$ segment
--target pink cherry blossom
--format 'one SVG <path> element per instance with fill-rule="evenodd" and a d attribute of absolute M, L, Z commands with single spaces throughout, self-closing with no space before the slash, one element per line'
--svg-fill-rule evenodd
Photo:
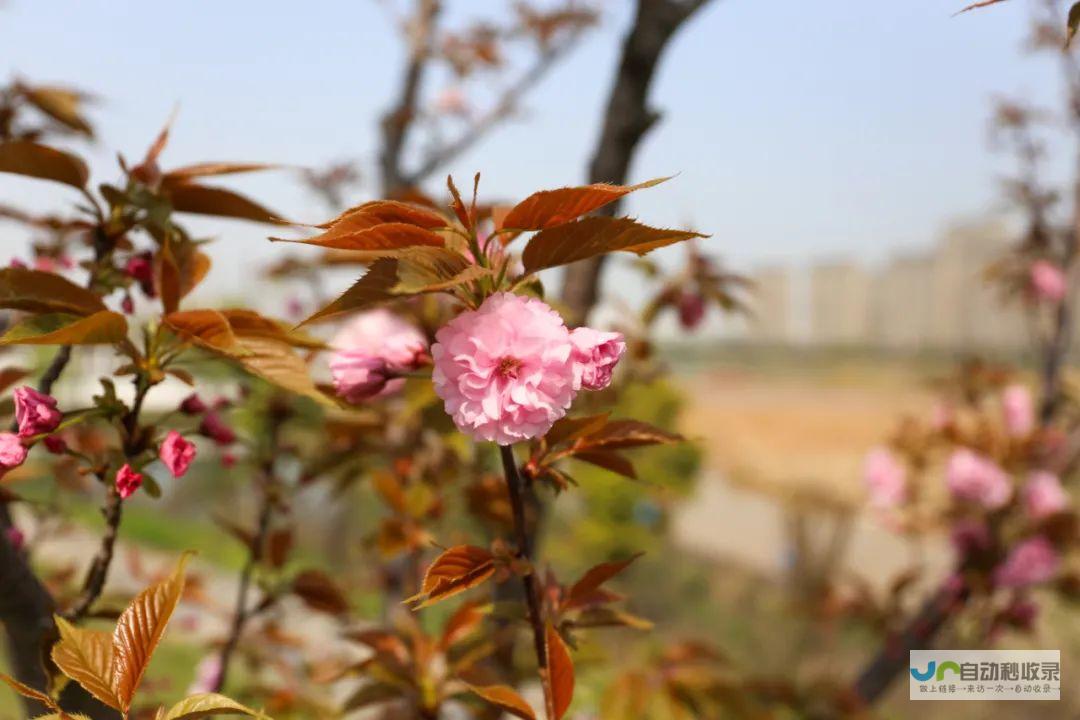
<path fill-rule="evenodd" d="M 575 347 L 561 317 L 541 300 L 508 293 L 497 293 L 488 298 L 477 310 L 464 312 L 441 328 L 432 347 L 434 388 L 459 429 L 475 438 L 505 445 L 542 435 L 567 412 L 575 396 L 581 370 L 573 358 Z"/>
<path fill-rule="evenodd" d="M 1008 503 L 1012 496 L 1013 488 L 1009 478 L 1003 470 L 990 460 L 966 448 L 954 451 L 949 460 L 946 472 L 948 487 L 953 496 L 959 499 L 976 503 L 987 509 L 997 509 Z"/>
<path fill-rule="evenodd" d="M 872 505 L 879 508 L 891 508 L 903 502 L 907 495 L 906 476 L 906 469 L 887 448 L 880 447 L 872 449 L 867 455 L 864 464 L 864 483 L 869 493 Z"/>
<path fill-rule="evenodd" d="M 183 413 L 189 415 L 198 415 L 206 412 L 207 406 L 197 393 L 191 393 L 180 403 L 179 410 Z"/>
<path fill-rule="evenodd" d="M 187 691 L 188 696 L 216 692 L 220 683 L 222 668 L 221 657 L 220 653 L 215 652 L 205 656 L 196 666 L 193 680 Z"/>
<path fill-rule="evenodd" d="M 337 393 L 350 402 L 359 402 L 376 396 L 392 394 L 402 388 L 404 380 L 393 375 L 416 368 L 426 359 L 427 341 L 420 331 L 392 312 L 382 308 L 358 314 L 331 340 L 331 346 L 337 350 L 330 358 L 330 368 Z"/>
<path fill-rule="evenodd" d="M 599 390 L 605 388 L 610 384 L 614 368 L 626 350 L 626 345 L 621 333 L 600 331 L 587 327 L 579 327 L 570 333 L 570 339 L 574 347 L 572 358 L 575 371 L 575 387 L 591 390 Z"/>
<path fill-rule="evenodd" d="M 170 430 L 166 437 L 159 447 L 159 457 L 176 479 L 182 477 L 187 471 L 196 456 L 196 448 L 194 444 L 187 440 L 177 430 Z"/>
<path fill-rule="evenodd" d="M 1052 303 L 1062 302 L 1067 293 L 1067 282 L 1064 272 L 1057 265 L 1045 260 L 1038 260 L 1032 263 L 1029 272 L 1029 280 L 1031 289 L 1036 299 Z"/>
<path fill-rule="evenodd" d="M 126 499 L 129 497 L 141 487 L 144 478 L 142 474 L 136 471 L 128 464 L 124 464 L 117 473 L 115 479 L 115 486 L 121 498 Z"/>
<path fill-rule="evenodd" d="M 1030 434 L 1035 426 L 1035 416 L 1032 398 L 1028 389 L 1022 385 L 1010 385 L 1002 391 L 1002 405 L 1006 429 L 1012 437 L 1024 437 Z"/>
<path fill-rule="evenodd" d="M 63 419 L 63 413 L 57 409 L 57 401 L 49 395 L 43 394 L 28 386 L 23 386 L 14 390 L 15 413 L 19 429 L 18 433 L 20 437 L 29 437 L 44 433 L 48 433 L 56 429 Z"/>
<path fill-rule="evenodd" d="M 330 368 L 336 394 L 351 403 L 358 403 L 375 397 L 381 394 L 388 394 L 399 390 L 404 381 L 400 379 L 394 379 L 386 361 L 382 358 L 359 353 L 341 352 L 335 354 L 330 361 Z"/>
<path fill-rule="evenodd" d="M 1014 547 L 1002 564 L 994 570 L 994 582 L 1001 587 L 1021 587 L 1045 582 L 1054 577 L 1060 566 L 1060 557 L 1056 549 L 1046 538 L 1040 536 L 1025 540 Z"/>
<path fill-rule="evenodd" d="M 1027 482 L 1023 489 L 1023 497 L 1025 508 L 1029 516 L 1035 520 L 1040 520 L 1065 510 L 1069 503 L 1069 498 L 1056 475 L 1046 471 L 1038 471 L 1030 474 Z"/>
<path fill-rule="evenodd" d="M 8 470 L 21 465 L 25 460 L 28 452 L 21 439 L 13 433 L 8 432 L 4 432 L 0 434 L 0 472 Z"/>
<path fill-rule="evenodd" d="M 5 536 L 12 549 L 17 552 L 21 551 L 25 545 L 25 535 L 22 531 L 12 525 L 5 530 Z"/>

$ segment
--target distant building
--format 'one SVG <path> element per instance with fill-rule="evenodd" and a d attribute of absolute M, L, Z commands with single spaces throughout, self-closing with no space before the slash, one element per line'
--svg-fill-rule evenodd
<path fill-rule="evenodd" d="M 812 342 L 830 345 L 851 345 L 866 344 L 869 340 L 871 275 L 860 265 L 853 262 L 820 263 L 812 268 L 810 279 L 810 299 L 811 305 L 810 328 Z"/>
<path fill-rule="evenodd" d="M 747 321 L 747 331 L 750 339 L 765 344 L 773 344 L 789 342 L 793 340 L 794 327 L 792 314 L 793 304 L 791 270 L 779 265 L 760 269 L 751 276 L 754 285 L 752 293 L 752 314 Z"/>
<path fill-rule="evenodd" d="M 928 255 L 908 255 L 894 258 L 877 276 L 871 301 L 871 329 L 869 341 L 873 345 L 889 349 L 923 349 L 929 346 L 933 311 L 932 280 L 933 257 Z"/>

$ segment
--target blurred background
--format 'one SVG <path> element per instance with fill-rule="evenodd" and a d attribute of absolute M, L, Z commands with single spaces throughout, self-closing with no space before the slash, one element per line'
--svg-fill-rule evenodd
<path fill-rule="evenodd" d="M 991 12 L 955 14 L 962 6 L 945 0 L 765 4 L 740 0 L 710 0 L 682 27 L 662 54 L 647 103 L 659 117 L 634 154 L 627 181 L 678 176 L 627 201 L 627 212 L 660 227 L 691 227 L 712 235 L 696 247 L 751 282 L 736 310 L 665 314 L 656 325 L 656 351 L 669 375 L 619 398 L 621 413 L 680 431 L 693 443 L 639 453 L 637 484 L 593 468 L 576 474 L 582 492 L 560 501 L 543 546 L 554 565 L 584 571 L 586 559 L 649 551 L 624 581 L 636 613 L 657 623 L 657 638 L 704 638 L 741 666 L 766 675 L 847 676 L 876 645 L 874 624 L 840 624 L 837 618 L 868 597 L 897 595 L 896 578 L 910 576 L 911 592 L 947 572 L 952 552 L 940 534 L 897 535 L 864 509 L 862 458 L 906 416 L 929 417 L 935 408 L 935 384 L 964 358 L 1028 363 L 1032 355 L 1024 308 L 987 283 L 987 272 L 1020 237 L 1026 218 L 1009 193 L 1017 164 L 1002 133 L 1002 107 L 1032 107 L 1040 115 L 1041 182 L 1066 185 L 1075 169 L 1075 138 L 1060 115 L 1065 88 L 1056 58 L 1032 52 L 1033 2 L 1005 2 Z M 404 1 L 174 3 L 7 0 L 0 5 L 0 79 L 84 90 L 94 138 L 76 133 L 63 141 L 88 159 L 94 179 L 116 176 L 118 154 L 136 161 L 171 116 L 173 130 L 162 164 L 173 166 L 218 159 L 277 163 L 279 171 L 240 176 L 228 184 L 292 220 L 313 224 L 385 190 L 385 119 L 400 97 L 409 60 L 412 5 Z M 417 184 L 436 193 L 449 172 L 464 186 L 476 170 L 488 200 L 514 202 L 536 189 L 585 183 L 635 2 L 616 0 L 587 5 L 592 18 L 565 43 L 548 46 L 532 37 L 501 44 L 497 63 L 481 53 L 476 28 L 521 17 L 519 5 L 501 0 L 445 0 L 438 21 L 466 47 L 458 58 L 429 68 L 414 114 L 414 141 L 402 151 L 401 166 L 419 167 L 448 147 L 455 149 Z M 195 217 L 189 227 L 210 239 L 214 267 L 192 304 L 245 303 L 297 321 L 350 284 L 355 272 L 335 269 L 323 289 L 271 270 L 302 251 L 269 242 L 267 226 Z M 130 553 L 111 581 L 114 592 L 140 584 L 139 563 L 196 544 L 207 583 L 228 584 L 243 555 L 203 510 L 207 502 L 249 503 L 228 488 L 229 473 L 208 461 L 191 479 L 166 490 L 167 523 L 145 497 L 134 500 L 121 539 Z M 628 260 L 608 268 L 595 316 L 616 325 L 641 309 L 657 288 Z M 331 569 L 350 554 L 337 544 L 341 527 L 318 514 L 328 496 L 316 490 L 297 507 L 299 553 Z M 54 185 L 0 175 L 0 204 L 45 214 L 79 198 Z M 198 645 L 173 637 L 152 671 L 158 687 L 185 686 L 202 654 Z M 40 548 L 40 558 L 59 567 L 84 557 L 97 514 L 90 500 L 72 506 L 84 528 Z M 1015 641 L 1080 657 L 1077 627 L 1051 606 L 1043 634 Z M 0 262 L 36 262 L 34 231 L 0 217 Z M 113 360 L 86 352 L 57 389 L 58 398 L 79 398 Z M 1034 717 L 1000 705 L 966 704 L 960 710 L 918 709 L 927 717 Z M 346 525 L 371 523 L 370 490 L 359 489 Z M 661 269 L 682 268 L 687 250 L 673 247 L 652 255 Z M 913 713 L 901 686 L 882 713 L 889 718 Z M 595 700 L 611 674 L 599 670 L 581 692 Z M 174 405 L 186 390 L 179 384 L 156 397 L 161 409 Z M 1070 691 L 1059 716 L 1078 711 L 1080 696 Z M 0 717 L 15 717 L 11 699 L 0 693 Z M 374 591 L 357 602 L 374 613 L 381 600 Z"/>

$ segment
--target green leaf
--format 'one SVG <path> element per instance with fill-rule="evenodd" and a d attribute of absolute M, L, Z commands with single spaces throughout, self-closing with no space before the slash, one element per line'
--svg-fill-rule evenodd
<path fill-rule="evenodd" d="M 658 248 L 693 238 L 707 237 L 696 232 L 648 227 L 628 218 L 589 217 L 540 231 L 529 241 L 523 253 L 523 261 L 527 274 L 616 251 L 627 251 L 642 255 Z"/>
<path fill-rule="evenodd" d="M 73 154 L 28 141 L 13 141 L 0 144 L 0 171 L 59 182 L 80 189 L 85 186 L 89 176 L 89 172 L 84 162 Z"/>
<path fill-rule="evenodd" d="M 121 343 L 127 339 L 127 322 L 123 315 L 105 310 L 93 314 L 87 317 L 65 313 L 50 313 L 31 316 L 24 319 L 13 326 L 0 338 L 0 346 L 18 344 L 43 345 L 81 345 Z"/>
<path fill-rule="evenodd" d="M 214 715 L 241 715 L 253 717 L 265 717 L 262 713 L 245 706 L 223 695 L 212 693 L 191 696 L 178 702 L 167 712 L 162 720 L 193 720 Z"/>

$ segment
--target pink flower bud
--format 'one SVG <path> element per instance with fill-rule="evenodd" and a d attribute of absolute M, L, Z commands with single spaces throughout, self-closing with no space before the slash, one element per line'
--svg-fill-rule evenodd
<path fill-rule="evenodd" d="M 137 472 L 128 464 L 124 464 L 117 473 L 115 479 L 115 486 L 122 500 L 129 497 L 141 487 L 144 477 L 141 473 Z"/>
<path fill-rule="evenodd" d="M 224 452 L 220 458 L 221 464 L 225 469 L 231 468 L 235 466 L 237 462 L 237 458 L 234 454 L 229 452 Z"/>
<path fill-rule="evenodd" d="M 340 352 L 379 358 L 385 361 L 388 368 L 396 372 L 414 369 L 417 365 L 418 358 L 426 354 L 427 342 L 423 334 L 416 328 L 392 312 L 382 308 L 357 314 L 332 340 L 330 345 Z"/>
<path fill-rule="evenodd" d="M 872 505 L 879 508 L 892 508 L 903 502 L 906 497 L 906 469 L 888 449 L 880 447 L 869 451 L 864 464 L 864 481 L 870 496 Z"/>
<path fill-rule="evenodd" d="M 57 402 L 53 397 L 39 392 L 28 386 L 22 386 L 14 391 L 16 418 L 19 429 L 19 436 L 24 438 L 53 431 L 62 421 L 63 415 L 57 408 Z"/>
<path fill-rule="evenodd" d="M 1029 272 L 1030 288 L 1036 299 L 1051 303 L 1060 303 L 1067 294 L 1067 281 L 1064 273 L 1057 265 L 1045 260 L 1038 260 L 1032 263 Z"/>
<path fill-rule="evenodd" d="M 1007 504 L 1012 497 L 1013 488 L 1009 477 L 992 461 L 966 448 L 962 448 L 954 452 L 949 460 L 946 472 L 948 489 L 958 499 L 976 503 L 987 509 L 997 509 Z"/>
<path fill-rule="evenodd" d="M 46 272 L 54 272 L 57 268 L 57 263 L 52 257 L 40 255 L 36 257 L 35 256 L 33 264 L 35 270 Z"/>
<path fill-rule="evenodd" d="M 403 380 L 393 380 L 385 359 L 360 353 L 340 352 L 334 355 L 330 362 L 330 368 L 336 393 L 350 403 L 358 403 L 375 397 L 386 391 L 393 392 L 400 388 Z"/>
<path fill-rule="evenodd" d="M 146 296 L 151 298 L 155 297 L 153 259 L 153 255 L 150 251 L 130 257 L 125 264 L 125 273 L 139 284 L 143 292 Z"/>
<path fill-rule="evenodd" d="M 0 434 L 0 475 L 4 471 L 17 467 L 25 461 L 28 452 L 21 439 L 13 433 L 8 432 L 4 432 Z"/>
<path fill-rule="evenodd" d="M 1039 536 L 1022 541 L 1014 547 L 1002 564 L 994 570 L 994 582 L 1001 587 L 1023 587 L 1048 581 L 1055 576 L 1060 566 L 1060 557 L 1056 549 L 1046 538 Z"/>
<path fill-rule="evenodd" d="M 125 294 L 121 302 L 121 309 L 123 313 L 127 315 L 131 315 L 134 311 L 134 302 L 130 294 Z"/>
<path fill-rule="evenodd" d="M 1031 474 L 1023 490 L 1023 498 L 1026 511 L 1031 518 L 1037 521 L 1061 512 L 1068 508 L 1069 498 L 1056 475 L 1045 471 L 1039 471 Z"/>
<path fill-rule="evenodd" d="M 950 540 L 955 551 L 961 558 L 965 558 L 975 553 L 987 550 L 991 545 L 992 539 L 987 525 L 982 521 L 971 519 L 961 519 L 952 526 L 950 534 Z"/>
<path fill-rule="evenodd" d="M 176 479 L 182 477 L 187 471 L 196 455 L 196 446 L 187 440 L 177 430 L 170 430 L 159 449 L 159 457 Z"/>
<path fill-rule="evenodd" d="M 689 292 L 685 292 L 680 294 L 678 302 L 678 310 L 680 323 L 685 330 L 694 330 L 699 326 L 705 317 L 706 305 L 704 297 L 698 293 Z"/>
<path fill-rule="evenodd" d="M 626 345 L 621 332 L 604 332 L 586 327 L 580 327 L 570 332 L 570 339 L 574 349 L 572 356 L 575 375 L 575 389 L 582 387 L 589 390 L 599 390 L 605 388 L 610 384 L 614 368 L 625 352 Z"/>
<path fill-rule="evenodd" d="M 27 264 L 22 260 L 18 258 L 12 258 L 8 266 L 15 269 L 27 269 Z"/>
<path fill-rule="evenodd" d="M 179 409 L 182 413 L 189 415 L 198 415 L 206 412 L 207 406 L 196 393 L 192 393 L 185 398 L 180 404 Z"/>
<path fill-rule="evenodd" d="M 62 454 L 66 452 L 68 448 L 66 441 L 58 435 L 50 435 L 44 438 L 43 443 L 48 451 L 53 454 Z"/>
<path fill-rule="evenodd" d="M 1012 437 L 1025 437 L 1031 433 L 1035 426 L 1035 414 L 1031 395 L 1027 388 L 1021 385 L 1010 385 L 1002 391 L 1002 405 L 1006 429 Z"/>
<path fill-rule="evenodd" d="M 236 435 L 232 428 L 228 426 L 218 413 L 214 411 L 210 411 L 205 414 L 199 427 L 199 433 L 204 436 L 212 440 L 219 445 L 229 445 L 236 441 Z"/>

